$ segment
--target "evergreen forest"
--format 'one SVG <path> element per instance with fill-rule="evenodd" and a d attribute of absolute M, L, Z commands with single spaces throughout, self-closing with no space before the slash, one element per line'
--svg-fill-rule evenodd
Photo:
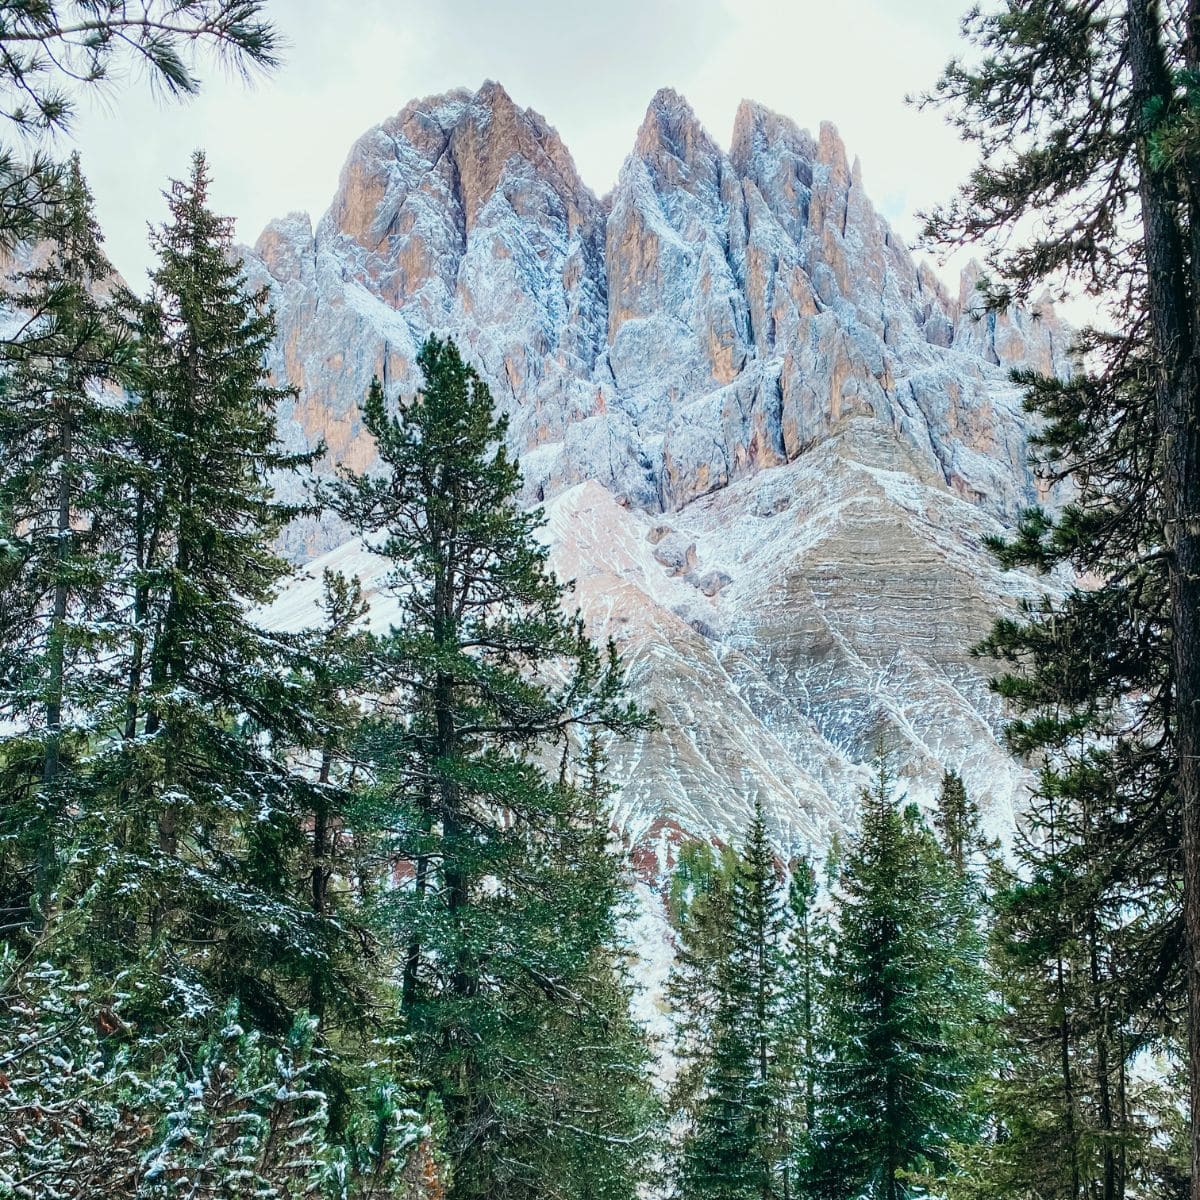
<path fill-rule="evenodd" d="M 726 839 L 679 835 L 650 879 L 613 816 L 624 749 L 661 734 L 658 713 L 638 703 L 616 645 L 593 637 L 568 581 L 553 572 L 543 509 L 526 505 L 504 411 L 465 345 L 431 334 L 416 356 L 422 387 L 403 395 L 382 374 L 355 404 L 379 457 L 370 469 L 315 470 L 326 450 L 298 451 L 280 441 L 275 414 L 301 393 L 267 368 L 278 327 L 267 290 L 251 284 L 201 150 L 165 186 L 167 218 L 149 229 L 150 276 L 126 282 L 108 259 L 85 163 L 69 141 L 81 97 L 155 87 L 169 104 L 187 104 L 213 63 L 269 81 L 288 51 L 262 0 L 0 0 L 0 1037 L 0 1200 L 1200 1200 L 1200 0 L 1000 0 L 965 16 L 959 56 L 915 103 L 945 115 L 977 159 L 959 194 L 925 216 L 930 245 L 984 247 L 988 311 L 1001 312 L 1051 286 L 1092 297 L 1106 317 L 1077 332 L 1070 377 L 1015 372 L 1034 429 L 1032 471 L 1067 502 L 1029 509 L 987 548 L 997 563 L 1061 581 L 998 620 L 974 651 L 1005 708 L 1007 745 L 1036 781 L 1010 829 L 991 819 L 990 797 L 945 764 L 934 802 L 910 802 L 905 761 L 881 738 L 838 832 L 822 845 L 783 844 L 761 801 Z M 385 623 L 361 579 L 329 569 L 307 626 L 282 631 L 271 607 L 300 574 L 280 538 L 294 521 L 339 521 L 384 564 Z M 657 1002 L 669 1036 L 647 1028 L 639 913 L 651 895 L 672 960 Z"/>

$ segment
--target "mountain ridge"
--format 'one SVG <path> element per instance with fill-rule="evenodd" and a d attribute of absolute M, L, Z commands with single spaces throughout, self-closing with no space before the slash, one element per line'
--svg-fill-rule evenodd
<path fill-rule="evenodd" d="M 894 746 L 918 798 L 929 796 L 943 766 L 960 770 L 1003 825 L 1029 779 L 1001 746 L 1002 713 L 970 651 L 995 616 L 1043 585 L 1026 576 L 1000 574 L 982 546 L 1044 493 L 1027 462 L 1029 424 L 1007 369 L 1027 365 L 1065 375 L 1070 334 L 1050 309 L 984 314 L 975 295 L 978 268 L 965 272 L 955 298 L 875 212 L 834 125 L 823 123 L 817 137 L 751 100 L 738 106 L 729 151 L 721 150 L 677 91 L 656 92 L 613 189 L 600 199 L 582 181 L 553 126 L 492 82 L 413 101 L 354 142 L 329 209 L 316 226 L 296 213 L 269 224 L 245 260 L 250 281 L 268 287 L 280 329 L 270 369 L 301 392 L 278 413 L 284 443 L 305 449 L 324 439 L 332 462 L 368 470 L 374 454 L 356 407 L 373 375 L 394 399 L 416 390 L 415 351 L 428 333 L 454 337 L 510 418 L 509 438 L 525 472 L 525 499 L 548 506 L 554 560 L 598 637 L 613 635 L 630 662 L 636 694 L 668 715 L 663 733 L 616 752 L 627 781 L 616 810 L 631 839 L 644 849 L 682 830 L 720 837 L 761 798 L 781 843 L 813 843 L 846 819 L 877 736 Z M 292 530 L 291 554 L 346 559 L 345 529 L 312 525 Z M 300 584 L 284 605 L 301 609 L 315 598 Z M 349 553 L 364 575 L 375 568 Z"/>

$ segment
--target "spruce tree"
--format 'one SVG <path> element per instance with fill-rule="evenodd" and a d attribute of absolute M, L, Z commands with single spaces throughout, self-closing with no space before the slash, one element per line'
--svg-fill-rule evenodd
<path fill-rule="evenodd" d="M 753 1005 L 749 992 L 727 967 L 715 1020 L 713 1052 L 705 1070 L 704 1091 L 700 1098 L 695 1126 L 683 1137 L 675 1195 L 682 1200 L 699 1200 L 709 1197 L 725 1200 L 743 1200 L 770 1195 L 770 1165 L 763 1155 L 766 1123 L 771 1116 L 759 1085 L 753 1035 L 737 1024 L 736 1016 L 746 1014 Z"/>
<path fill-rule="evenodd" d="M 827 889 L 832 889 L 840 877 L 845 858 L 845 848 L 841 834 L 838 830 L 834 830 L 831 836 L 823 865 L 822 873 L 824 885 Z"/>
<path fill-rule="evenodd" d="M 318 920 L 335 922 L 341 933 L 329 941 L 327 954 L 315 960 L 310 973 L 308 1011 L 321 1019 L 336 1013 L 353 1021 L 367 1000 L 362 990 L 345 986 L 355 978 L 354 961 L 374 956 L 375 945 L 365 919 L 364 883 L 386 872 L 380 853 L 380 828 L 357 786 L 354 752 L 362 731 L 371 660 L 370 639 L 363 626 L 368 611 L 360 582 L 326 569 L 322 579 L 322 625 L 310 631 L 296 685 L 308 690 L 307 706 L 317 722 L 310 768 L 315 777 L 309 811 L 298 814 L 302 826 L 307 830 L 306 871 L 311 912 Z M 361 880 L 356 892 L 352 880 Z"/>
<path fill-rule="evenodd" d="M 934 826 L 944 850 L 959 873 L 965 875 L 970 871 L 973 857 L 988 845 L 983 834 L 979 806 L 968 793 L 960 775 L 947 769 L 943 774 L 934 815 Z"/>
<path fill-rule="evenodd" d="M 1044 472 L 1073 474 L 1072 463 L 1086 461 L 1077 496 L 1054 521 L 1039 512 L 1030 513 L 1011 541 L 994 543 L 1002 563 L 1046 569 L 1066 561 L 1091 580 L 1059 599 L 1027 604 L 1021 618 L 1000 620 L 979 651 L 999 659 L 1005 668 L 995 685 L 1019 715 L 1008 725 L 1008 742 L 1017 753 L 1045 761 L 1037 792 L 1023 817 L 1018 850 L 1037 886 L 1004 888 L 1008 916 L 996 922 L 996 934 L 1014 928 L 1016 943 L 994 950 L 1002 993 L 1014 995 L 1003 1024 L 1013 1058 L 993 1099 L 1011 1157 L 1015 1186 L 1061 1184 L 1064 1194 L 1087 1186 L 1118 1196 L 1134 1173 L 1159 1157 L 1152 1130 L 1131 1118 L 1126 1084 L 1133 1057 L 1153 1047 L 1171 1061 L 1186 1038 L 1186 980 L 1181 953 L 1180 825 L 1176 805 L 1169 588 L 1162 542 L 1162 501 L 1151 469 L 1154 440 L 1147 364 L 1140 348 L 1131 345 L 1120 369 L 1063 383 L 1029 380 L 1030 406 L 1048 416 L 1036 448 Z M 1057 1102 L 1033 1106 L 1026 1093 L 1037 1086 Z M 1036 1046 L 1070 1045 L 1069 1055 L 1044 1056 Z M 1099 1165 L 1092 1152 L 1103 1141 L 1108 1165 Z M 1004 1167 L 990 1163 L 981 1170 L 1003 1178 Z"/>
<path fill-rule="evenodd" d="M 730 849 L 718 853 L 708 842 L 695 841 L 682 843 L 670 886 L 670 906 L 676 933 L 675 957 L 667 985 L 667 998 L 673 1021 L 676 1074 L 668 1093 L 668 1106 L 677 1121 L 689 1128 L 695 1123 L 713 1048 L 720 991 L 719 979 L 732 953 L 732 900 L 738 859 Z"/>
<path fill-rule="evenodd" d="M 208 209 L 205 161 L 197 155 L 190 180 L 172 187 L 169 222 L 155 237 L 160 260 L 145 301 L 123 297 L 134 339 L 121 376 L 128 392 L 102 401 L 102 416 L 111 417 L 107 486 L 114 494 L 104 528 L 108 561 L 104 607 L 81 591 L 78 620 L 106 625 L 104 652 L 86 663 L 86 705 L 78 688 L 71 699 L 84 719 L 70 778 L 71 850 L 38 949 L 50 962 L 7 957 L 0 983 L 0 1077 L 21 1070 L 21 1093 L 0 1088 L 0 1128 L 18 1127 L 30 1104 L 51 1107 L 68 1142 L 0 1138 L 5 1178 L 54 1177 L 64 1197 L 144 1195 L 409 1195 L 424 1121 L 410 1110 L 409 1061 L 386 1010 L 390 991 L 364 918 L 357 857 L 376 853 L 376 834 L 359 805 L 349 765 L 367 659 L 361 588 L 335 576 L 326 578 L 323 627 L 290 636 L 262 626 L 262 608 L 291 573 L 272 546 L 294 509 L 274 500 L 272 484 L 307 463 L 276 445 L 274 409 L 283 392 L 268 381 L 263 356 L 275 332 L 264 294 L 248 290 L 232 252 L 231 225 Z M 29 1013 L 41 1014 L 45 1038 L 28 1039 Z M 80 1057 L 60 1081 L 46 1075 Z"/>
<path fill-rule="evenodd" d="M 1007 729 L 1011 748 L 1047 763 L 1022 823 L 1021 856 L 1038 887 L 1007 889 L 1018 944 L 997 947 L 997 965 L 1017 996 L 1050 992 L 1040 1004 L 1017 998 L 1005 1022 L 1014 1047 L 1044 1044 L 1056 1025 L 1076 1064 L 1031 1053 L 1011 1067 L 1014 1087 L 996 1098 L 1028 1142 L 1021 1152 L 1017 1134 L 1007 1138 L 1018 1179 L 1063 1179 L 1063 1163 L 1077 1163 L 1064 1188 L 1092 1186 L 1118 1196 L 1128 1175 L 1118 1159 L 1144 1163 L 1158 1157 L 1151 1130 L 1129 1119 L 1119 1082 L 1150 1042 L 1170 1060 L 1187 1037 L 1179 819 L 1175 775 L 1174 691 L 1166 561 L 1160 552 L 1163 511 L 1150 466 L 1154 436 L 1145 357 L 1134 348 L 1122 368 L 1104 379 L 1083 378 L 1066 385 L 1029 381 L 1031 403 L 1050 418 L 1038 442 L 1040 460 L 1057 471 L 1087 460 L 1078 496 L 1054 522 L 1041 513 L 1030 514 L 1011 542 L 995 544 L 1003 563 L 1046 569 L 1065 561 L 1096 582 L 1026 607 L 1021 619 L 1000 620 L 979 650 L 1000 660 L 1005 669 L 995 686 L 1018 713 Z M 1074 1129 L 1093 1148 L 1100 1137 L 1108 1147 L 1108 1166 L 1098 1167 L 1090 1150 L 1063 1151 L 1059 1136 Z M 1019 1088 L 1032 1086 L 1030 1072 L 1059 1098 L 1058 1106 L 1026 1107 Z M 1053 1016 L 1063 1011 L 1105 1014 L 1086 1021 Z M 1035 1113 L 1043 1114 L 1046 1136 L 1040 1143 Z"/>
<path fill-rule="evenodd" d="M 911 1173 L 937 1174 L 948 1165 L 948 1146 L 970 1138 L 970 1117 L 962 1104 L 977 1069 L 970 1027 L 980 1018 L 983 1000 L 977 959 L 964 950 L 950 868 L 913 806 L 901 811 L 892 796 L 892 779 L 881 756 L 876 785 L 862 796 L 862 827 L 845 863 L 835 899 L 834 945 L 822 991 L 817 1097 L 806 1153 L 807 1185 L 816 1196 L 843 1198 L 865 1195 L 884 1200 L 896 1200 L 913 1190 L 905 1178 Z"/>
<path fill-rule="evenodd" d="M 761 809 L 758 804 L 733 874 L 728 951 L 715 970 L 715 994 L 702 1086 L 693 1123 L 682 1141 L 676 1194 L 684 1200 L 773 1196 L 775 1189 L 780 1094 L 776 1072 L 782 930 L 782 914 L 774 861 Z"/>
<path fill-rule="evenodd" d="M 796 1048 L 790 1042 L 791 1031 L 783 1018 L 785 992 L 794 982 L 784 976 L 787 918 L 775 854 L 767 834 L 761 801 L 757 802 L 741 854 L 734 895 L 735 944 L 731 960 L 732 970 L 741 975 L 750 1004 L 742 1022 L 752 1049 L 752 1073 L 746 1118 L 755 1142 L 751 1162 L 757 1180 L 756 1196 L 776 1196 L 787 1177 L 787 1155 L 791 1132 L 788 1119 L 789 1098 L 785 1090 L 784 1065 L 797 1062 Z"/>
<path fill-rule="evenodd" d="M 430 338 L 417 356 L 425 387 L 393 416 L 376 380 L 366 399 L 362 416 L 377 445 L 383 470 L 360 477 L 344 473 L 332 497 L 336 508 L 391 565 L 389 584 L 400 620 L 376 645 L 376 676 L 392 686 L 367 753 L 392 832 L 391 850 L 413 882 L 387 894 L 383 925 L 404 957 L 404 1012 L 423 1073 L 444 1114 L 454 1197 L 536 1194 L 548 1172 L 563 1196 L 587 1194 L 581 1163 L 615 1145 L 640 1138 L 622 1092 L 600 1094 L 571 1067 L 603 1029 L 595 1024 L 597 956 L 617 943 L 611 861 L 597 839 L 594 814 L 567 766 L 582 730 L 634 731 L 643 718 L 621 699 L 623 683 L 615 650 L 599 651 L 588 640 L 580 618 L 564 614 L 565 589 L 548 570 L 546 548 L 535 536 L 542 517 L 518 505 L 519 469 L 504 447 L 505 423 L 495 415 L 489 391 L 452 343 Z M 556 774 L 544 766 L 550 756 L 565 763 Z M 635 1180 L 618 1181 L 629 1195 Z"/>
<path fill-rule="evenodd" d="M 148 296 L 131 313 L 139 344 L 128 377 L 127 432 L 120 464 L 126 517 L 117 579 L 125 604 L 109 671 L 121 692 L 91 715 L 95 745 L 78 792 L 82 845 L 73 865 L 72 911 L 63 931 L 97 970 L 112 974 L 140 962 L 148 1010 L 186 992 L 215 1011 L 235 997 L 254 1026 L 281 1035 L 290 1027 L 313 971 L 341 935 L 330 915 L 314 912 L 297 879 L 307 841 L 305 828 L 323 791 L 302 760 L 321 741 L 321 722 L 298 675 L 312 674 L 301 640 L 270 634 L 253 616 L 291 572 L 272 546 L 295 509 L 274 499 L 272 485 L 278 476 L 302 470 L 309 457 L 287 454 L 276 444 L 274 406 L 289 392 L 268 382 L 263 359 L 275 328 L 263 294 L 248 290 L 232 250 L 232 223 L 210 211 L 206 161 L 197 153 L 189 179 L 171 186 L 168 223 L 153 236 L 159 259 Z"/>
<path fill-rule="evenodd" d="M 1139 1058 L 1175 1049 L 1164 1040 L 1164 1013 L 1148 1014 L 1138 998 L 1143 987 L 1132 987 L 1123 979 L 1128 963 L 1141 956 L 1143 941 L 1156 942 L 1161 918 L 1153 893 L 1115 895 L 1089 877 L 1101 859 L 1092 840 L 1099 831 L 1085 820 L 1090 801 L 1105 784 L 1096 777 L 1074 784 L 1057 770 L 1047 768 L 1015 847 L 1016 871 L 992 865 L 996 886 L 991 936 L 993 986 L 999 1000 L 996 1072 L 983 1090 L 993 1124 L 993 1138 L 970 1155 L 960 1180 L 965 1194 L 1119 1198 L 1130 1192 L 1166 1192 L 1175 1168 L 1162 1148 L 1168 1127 L 1160 1096 L 1170 1085 L 1151 1084 L 1131 1065 Z"/>
<path fill-rule="evenodd" d="M 0 413 L 0 506 L 13 530 L 8 540 L 1 709 L 16 733 L 5 740 L 0 763 L 0 855 L 5 883 L 0 923 L 12 931 L 25 917 L 43 925 L 54 889 L 75 758 L 86 744 L 94 710 L 105 702 L 104 663 L 120 601 L 113 587 L 120 549 L 115 529 L 124 521 L 115 468 L 122 427 L 109 387 L 117 381 L 129 339 L 113 299 L 113 269 L 104 254 L 91 196 L 76 156 L 68 167 L 38 265 L 14 276 L 3 301 L 20 315 L 22 334 L 6 343 L 1 365 L 4 403 Z"/>
<path fill-rule="evenodd" d="M 789 1200 L 796 1192 L 799 1178 L 800 1152 L 811 1124 L 815 1105 L 815 1062 L 817 1005 L 821 966 L 826 949 L 824 924 L 816 908 L 818 890 L 816 872 L 807 857 L 797 857 L 790 863 L 784 917 L 785 932 L 780 971 L 780 1003 L 775 1036 L 778 1086 L 777 1153 L 780 1180 L 778 1190 L 782 1200 Z"/>
<path fill-rule="evenodd" d="M 560 1168 L 539 1139 L 531 1151 L 545 1155 L 546 1168 L 584 1200 L 617 1200 L 631 1196 L 631 1186 L 645 1183 L 652 1157 L 659 1151 L 660 1105 L 653 1086 L 653 1065 L 647 1038 L 632 1016 L 633 984 L 629 969 L 636 951 L 622 931 L 593 948 L 575 987 L 576 999 L 570 1011 L 552 1015 L 545 1041 L 554 1049 L 554 1071 L 563 1103 L 576 1107 L 579 1136 L 563 1142 Z M 585 895 L 580 903 L 593 903 L 596 895 L 608 894 L 608 903 L 624 929 L 633 913 L 626 860 L 609 851 L 612 784 L 606 782 L 607 759 L 598 736 L 594 732 L 586 736 L 576 778 L 581 824 L 592 844 L 580 860 L 588 865 L 586 873 L 567 863 L 559 889 L 579 888 Z"/>

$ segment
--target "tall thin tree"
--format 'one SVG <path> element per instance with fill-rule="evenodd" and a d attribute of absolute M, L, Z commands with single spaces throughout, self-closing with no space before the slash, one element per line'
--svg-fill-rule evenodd
<path fill-rule="evenodd" d="M 602 729 L 631 733 L 645 721 L 623 698 L 622 670 L 612 647 L 602 652 L 589 641 L 580 618 L 563 612 L 566 590 L 549 571 L 546 546 L 535 536 L 542 517 L 518 505 L 519 469 L 508 453 L 488 389 L 452 343 L 430 338 L 418 354 L 424 389 L 393 414 L 376 380 L 362 410 L 385 470 L 360 476 L 345 473 L 332 498 L 337 508 L 390 564 L 389 586 L 400 618 L 377 647 L 378 670 L 393 690 L 383 703 L 397 711 L 371 760 L 391 816 L 394 854 L 414 881 L 387 896 L 386 924 L 404 955 L 404 1008 L 426 1077 L 445 1112 L 454 1197 L 527 1195 L 548 1170 L 565 1196 L 586 1186 L 572 1165 L 617 1147 L 639 1132 L 618 1133 L 621 1091 L 587 1098 L 559 1065 L 597 1032 L 586 1019 L 597 952 L 614 943 L 616 910 L 608 853 L 597 844 L 592 810 L 566 769 L 547 770 L 546 756 L 570 761 L 579 734 Z"/>
<path fill-rule="evenodd" d="M 21 333 L 4 343 L 0 366 L 5 403 L 0 414 L 0 505 L 15 527 L 7 545 L 13 572 L 6 588 L 10 610 L 4 630 L 3 711 L 21 735 L 5 739 L 3 817 L 5 846 L 25 846 L 32 876 L 24 885 L 20 854 L 7 860 L 9 886 L 22 888 L 35 923 L 44 923 L 54 882 L 73 751 L 103 698 L 103 659 L 119 604 L 113 585 L 119 547 L 115 528 L 124 519 L 116 479 L 122 422 L 113 393 L 130 341 L 113 295 L 117 287 L 96 220 L 91 196 L 77 157 L 71 159 L 37 264 L 13 277 L 3 301 L 21 317 Z M 14 893 L 5 900 L 13 920 L 23 900 Z"/>
<path fill-rule="evenodd" d="M 993 289 L 994 304 L 1046 284 L 1075 284 L 1108 303 L 1116 333 L 1085 332 L 1080 345 L 1089 374 L 1074 384 L 1027 379 L 1031 405 L 1052 420 L 1043 448 L 1051 476 L 1070 477 L 1081 489 L 1081 499 L 1057 522 L 1032 514 L 1010 558 L 1047 565 L 1062 560 L 1091 573 L 1101 585 L 1091 602 L 1077 593 L 1063 606 L 1070 619 L 1057 631 L 1051 602 L 1023 630 L 1005 628 L 1003 649 L 1032 676 L 1031 709 L 1056 689 L 1070 711 L 1066 720 L 1032 721 L 1021 737 L 1059 750 L 1068 726 L 1109 734 L 1122 787 L 1106 794 L 1118 807 L 1098 817 L 1140 857 L 1137 847 L 1155 846 L 1163 872 L 1182 877 L 1181 914 L 1187 949 L 1177 963 L 1187 997 L 1193 1156 L 1191 1196 L 1200 1199 L 1200 880 L 1200 523 L 1200 424 L 1195 407 L 1200 368 L 1200 135 L 1195 118 L 1195 79 L 1200 66 L 1200 7 L 1192 0 L 1009 0 L 993 9 L 971 12 L 964 33 L 981 52 L 974 62 L 955 61 L 946 71 L 932 100 L 944 102 L 963 136 L 979 145 L 980 161 L 957 202 L 932 215 L 930 233 L 952 242 L 991 240 L 1001 285 Z M 1052 660 L 1067 668 L 1066 686 L 1050 687 Z M 1122 720 L 1126 702 L 1150 721 Z M 1177 940 L 1164 928 L 1160 947 Z"/>

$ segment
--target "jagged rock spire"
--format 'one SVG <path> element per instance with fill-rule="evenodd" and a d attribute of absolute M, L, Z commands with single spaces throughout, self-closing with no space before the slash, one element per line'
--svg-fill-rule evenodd
<path fill-rule="evenodd" d="M 510 411 L 515 448 L 524 456 L 531 494 L 545 496 L 583 478 L 596 478 L 641 507 L 670 509 L 752 472 L 786 461 L 854 419 L 876 420 L 925 458 L 949 486 L 1000 512 L 1015 512 L 1033 496 L 1019 415 L 996 417 L 992 394 L 1006 385 L 997 369 L 1028 361 L 1062 370 L 1065 338 L 1052 318 L 1035 323 L 1022 313 L 980 322 L 916 263 L 874 210 L 836 129 L 826 122 L 815 139 L 788 119 L 748 100 L 738 107 L 728 154 L 711 138 L 683 96 L 666 87 L 653 96 L 613 192 L 603 205 L 582 182 L 563 140 L 541 115 L 518 105 L 499 83 L 488 81 L 474 91 L 459 89 L 413 101 L 354 143 L 329 210 L 312 236 L 294 217 L 271 225 L 250 264 L 273 286 L 285 335 L 276 369 L 304 387 L 305 400 L 280 417 L 295 443 L 323 434 L 343 455 L 370 455 L 356 424 L 355 399 L 376 372 L 394 389 L 413 386 L 414 349 L 431 329 L 456 336 Z"/>

